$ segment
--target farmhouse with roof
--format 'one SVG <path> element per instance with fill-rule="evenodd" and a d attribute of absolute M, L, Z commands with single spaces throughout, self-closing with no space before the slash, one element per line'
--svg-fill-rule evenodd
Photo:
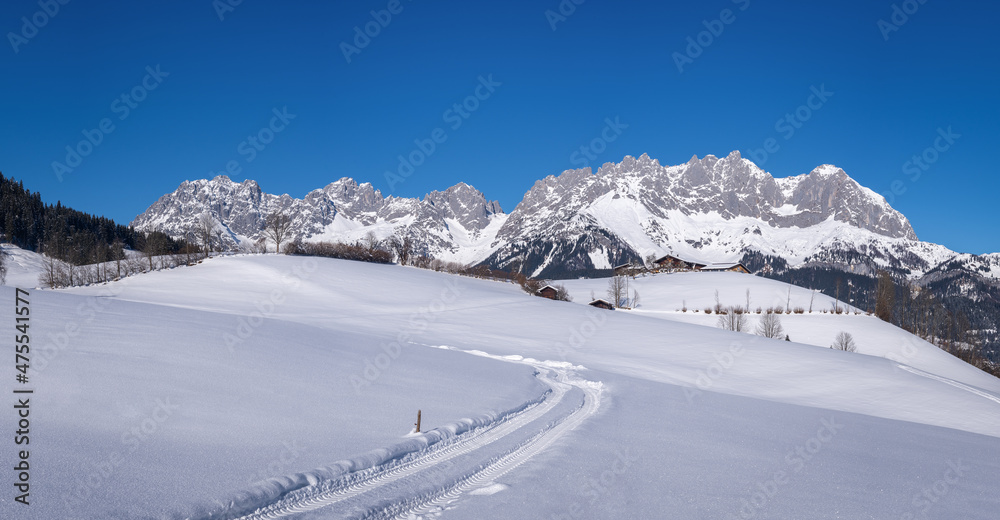
<path fill-rule="evenodd" d="M 667 254 L 655 260 L 656 270 L 679 270 L 702 271 L 728 271 L 749 274 L 751 273 L 741 262 L 707 262 L 699 261 L 683 258 L 677 255 Z"/>

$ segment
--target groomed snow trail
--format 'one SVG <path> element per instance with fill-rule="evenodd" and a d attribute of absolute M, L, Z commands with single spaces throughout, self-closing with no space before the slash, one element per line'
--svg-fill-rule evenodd
<path fill-rule="evenodd" d="M 931 379 L 936 380 L 985 398 L 1000 404 L 1000 399 L 996 396 L 984 391 L 954 380 L 933 374 L 906 365 L 898 364 L 898 368 L 917 375 Z"/>
<path fill-rule="evenodd" d="M 245 520 L 270 520 L 313 512 L 324 517 L 329 507 L 343 505 L 346 510 L 328 511 L 332 518 L 347 516 L 383 519 L 417 518 L 436 516 L 465 493 L 489 484 L 532 458 L 595 414 L 600 407 L 602 383 L 579 378 L 575 373 L 583 368 L 564 362 L 541 361 L 517 356 L 494 356 L 478 351 L 461 351 L 503 361 L 530 365 L 537 370 L 536 377 L 550 389 L 540 401 L 525 403 L 519 411 L 501 416 L 489 423 L 435 443 L 406 456 L 369 468 L 326 480 L 310 479 L 309 485 L 289 492 L 245 516 L 225 516 Z M 582 402 L 564 402 L 570 393 L 581 396 Z M 438 346 L 437 348 L 460 351 L 450 347 Z M 435 470 L 443 474 L 429 476 Z M 431 490 L 424 489 L 430 484 L 434 484 Z"/>

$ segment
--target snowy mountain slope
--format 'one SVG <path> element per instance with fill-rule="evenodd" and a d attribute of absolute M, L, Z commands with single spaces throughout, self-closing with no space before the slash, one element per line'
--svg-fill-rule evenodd
<path fill-rule="evenodd" d="M 40 487 L 29 517 L 206 517 L 212 511 L 228 515 L 246 507 L 282 507 L 282 499 L 336 490 L 421 464 L 412 476 L 374 487 L 309 515 L 315 518 L 425 512 L 456 518 L 569 515 L 573 518 L 635 517 L 741 517 L 744 506 L 761 516 L 784 518 L 892 517 L 925 510 L 915 498 L 958 462 L 963 469 L 957 484 L 930 506 L 934 517 L 989 518 L 1000 503 L 993 490 L 1000 466 L 993 456 L 1000 441 L 1000 384 L 955 359 L 945 359 L 926 376 L 905 370 L 887 359 L 764 339 L 634 313 L 605 311 L 527 296 L 512 285 L 395 266 L 271 255 L 215 258 L 194 267 L 151 273 L 103 286 L 33 292 L 33 333 L 43 340 L 36 354 L 50 359 L 33 374 L 38 410 L 53 410 L 35 421 Z M 594 414 L 575 414 L 587 401 L 581 388 L 572 385 L 553 408 L 532 422 L 515 419 L 558 397 L 537 374 L 601 382 L 600 406 Z M 417 408 L 424 410 L 424 428 L 447 427 L 420 437 L 403 437 Z M 694 282 L 690 288 L 669 290 L 693 301 L 715 292 Z M 777 489 L 757 506 L 758 484 Z M 63 341 L 59 337 L 70 321 L 83 328 Z M 452 446 L 477 447 L 446 460 Z M 761 302 L 781 289 L 760 287 Z M 481 442 L 500 429 L 511 433 Z M 136 427 L 142 438 L 122 437 Z M 79 501 L 70 499 L 83 481 Z M 1 502 L 5 518 L 13 504 Z"/>
<path fill-rule="evenodd" d="M 778 308 L 784 311 L 779 317 L 783 328 L 792 341 L 825 348 L 833 344 L 838 332 L 848 332 L 854 337 L 859 353 L 901 362 L 909 366 L 973 386 L 992 385 L 998 382 L 996 378 L 964 363 L 956 363 L 954 356 L 923 340 L 875 317 L 856 313 L 860 310 L 816 291 L 757 276 L 726 272 L 658 274 L 628 280 L 628 290 L 640 293 L 640 305 L 636 308 L 622 312 L 717 328 L 718 315 L 704 312 L 714 308 L 716 290 L 722 307 L 746 307 L 748 295 L 751 312 L 748 318 L 749 332 L 754 333 L 761 316 L 756 311 Z M 607 279 L 581 279 L 562 282 L 576 303 L 587 304 L 591 293 L 606 300 Z M 835 304 L 846 314 L 834 314 Z M 785 311 L 803 309 L 802 315 Z"/>
<path fill-rule="evenodd" d="M 487 201 L 481 193 L 465 183 L 460 183 L 442 192 L 433 192 L 420 199 L 384 197 L 368 183 L 358 184 L 351 179 L 344 178 L 309 193 L 302 199 L 264 193 L 256 182 L 251 180 L 235 183 L 224 175 L 210 180 L 185 181 L 172 193 L 163 196 L 131 223 L 139 230 L 162 230 L 175 238 L 191 237 L 199 219 L 207 213 L 215 220 L 227 247 L 253 242 L 264 237 L 263 230 L 268 214 L 282 212 L 292 217 L 292 236 L 304 240 L 336 240 L 350 242 L 362 239 L 371 231 L 381 240 L 397 234 L 412 236 L 418 252 L 449 260 L 461 260 L 487 254 L 496 231 L 506 216 L 496 201 Z"/>
<path fill-rule="evenodd" d="M 40 254 L 20 248 L 10 243 L 0 244 L 6 257 L 7 276 L 6 274 L 6 285 L 29 288 L 38 286 L 39 277 L 45 270 L 46 257 Z"/>

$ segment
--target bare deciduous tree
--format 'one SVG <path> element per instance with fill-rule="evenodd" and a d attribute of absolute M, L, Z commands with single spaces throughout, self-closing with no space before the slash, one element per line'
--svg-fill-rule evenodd
<path fill-rule="evenodd" d="M 276 253 L 280 253 L 280 247 L 282 242 L 287 239 L 291 226 L 291 218 L 285 214 L 276 212 L 271 214 L 267 217 L 264 231 L 266 237 L 275 242 Z"/>
<path fill-rule="evenodd" d="M 413 248 L 412 240 L 409 236 L 397 235 L 390 240 L 389 244 L 397 259 L 397 262 L 401 265 L 408 265 Z"/>
<path fill-rule="evenodd" d="M 616 307 L 621 307 L 625 304 L 627 299 L 626 286 L 626 281 L 624 277 L 619 275 L 616 275 L 609 279 L 607 294 L 609 301 Z"/>
<path fill-rule="evenodd" d="M 564 285 L 559 284 L 554 286 L 556 290 L 556 300 L 563 301 L 571 302 L 572 299 Z"/>
<path fill-rule="evenodd" d="M 110 250 L 111 256 L 114 261 L 116 266 L 117 276 L 118 280 L 122 278 L 122 263 L 125 258 L 124 244 L 121 240 L 116 238 L 112 244 Z"/>
<path fill-rule="evenodd" d="M 195 234 L 202 245 L 205 256 L 208 257 L 212 250 L 213 237 L 215 236 L 215 220 L 207 210 L 199 218 L 196 224 Z"/>
<path fill-rule="evenodd" d="M 368 231 L 361 243 L 370 251 L 374 251 L 380 249 L 382 244 L 373 231 Z"/>
<path fill-rule="evenodd" d="M 44 286 L 50 288 L 55 288 L 61 286 L 65 283 L 63 279 L 65 275 L 62 266 L 62 262 L 55 259 L 53 255 L 46 253 L 44 267 L 44 269 L 39 277 L 39 283 Z M 49 249 L 47 246 L 45 249 Z"/>
<path fill-rule="evenodd" d="M 153 259 L 158 255 L 163 253 L 166 248 L 166 236 L 162 232 L 154 231 L 145 236 L 145 243 L 143 248 L 143 252 L 147 259 L 149 264 L 149 270 L 153 272 L 154 268 Z"/>
<path fill-rule="evenodd" d="M 850 352 L 857 352 L 857 347 L 852 335 L 846 332 L 840 332 L 836 337 L 834 342 L 830 347 L 834 349 Z"/>
<path fill-rule="evenodd" d="M 785 335 L 780 319 L 777 314 L 771 313 L 767 313 L 762 316 L 756 328 L 757 334 L 768 338 L 779 339 Z"/>
<path fill-rule="evenodd" d="M 749 321 L 746 314 L 740 309 L 729 307 L 720 314 L 717 321 L 717 326 L 726 330 L 738 332 L 747 332 L 749 329 Z"/>

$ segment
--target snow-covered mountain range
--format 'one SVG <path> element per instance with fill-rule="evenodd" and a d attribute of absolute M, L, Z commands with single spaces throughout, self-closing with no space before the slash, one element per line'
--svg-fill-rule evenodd
<path fill-rule="evenodd" d="M 293 235 L 303 240 L 357 241 L 370 232 L 382 239 L 395 235 L 410 235 L 420 253 L 447 260 L 471 264 L 484 262 L 497 268 L 516 268 L 536 276 L 570 275 L 608 269 L 615 263 L 668 253 L 709 261 L 741 260 L 749 253 L 781 259 L 790 269 L 809 264 L 834 264 L 850 272 L 867 275 L 884 268 L 899 276 L 916 280 L 954 258 L 976 264 L 974 271 L 994 280 L 1000 279 L 996 258 L 959 255 L 943 246 L 919 241 L 908 220 L 874 192 L 862 186 L 837 167 L 823 164 L 807 174 L 777 179 L 734 151 L 723 159 L 711 155 L 676 166 L 663 166 L 646 155 L 603 165 L 595 174 L 587 167 L 538 180 L 510 215 L 468 184 L 460 183 L 442 192 L 432 192 L 421 199 L 384 196 L 370 184 L 343 178 L 300 199 L 264 193 L 254 180 L 235 183 L 227 177 L 183 182 L 177 190 L 162 197 L 131 223 L 139 230 L 161 230 L 174 237 L 187 236 L 203 213 L 210 213 L 224 232 L 224 240 L 230 245 L 259 240 L 268 214 L 279 210 L 293 217 Z"/>
<path fill-rule="evenodd" d="M 382 240 L 397 234 L 411 235 L 421 253 L 467 263 L 486 258 L 482 252 L 494 239 L 505 217 L 498 202 L 486 200 L 483 194 L 466 184 L 460 183 L 442 192 L 432 192 L 421 199 L 384 196 L 369 183 L 359 184 L 349 178 L 344 178 L 309 193 L 302 199 L 264 193 L 255 181 L 234 182 L 224 175 L 210 180 L 185 181 L 172 193 L 163 196 L 131 223 L 139 230 L 160 230 L 176 238 L 191 237 L 195 227 L 204 214 L 209 214 L 221 229 L 224 246 L 236 246 L 261 239 L 267 216 L 276 211 L 292 216 L 292 236 L 301 240 L 353 242 L 363 239 L 370 231 Z"/>

